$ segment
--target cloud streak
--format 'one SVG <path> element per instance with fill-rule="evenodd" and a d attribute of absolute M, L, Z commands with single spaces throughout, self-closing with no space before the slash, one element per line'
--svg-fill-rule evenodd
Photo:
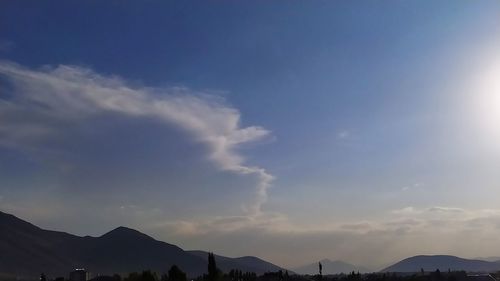
<path fill-rule="evenodd" d="M 479 255 L 495 255 L 494 251 L 500 244 L 497 233 L 500 228 L 500 209 L 460 209 L 452 207 L 440 206 L 436 207 L 420 208 L 408 207 L 401 210 L 390 211 L 381 218 L 376 218 L 354 222 L 326 222 L 319 226 L 309 227 L 291 222 L 287 217 L 278 214 L 266 220 L 273 223 L 253 222 L 244 217 L 222 218 L 206 222 L 206 226 L 185 221 L 152 225 L 147 228 L 152 232 L 170 238 L 174 237 L 183 244 L 196 248 L 208 243 L 214 249 L 226 249 L 226 255 L 237 255 L 241 253 L 256 255 L 283 265 L 296 266 L 315 260 L 326 258 L 346 260 L 375 269 L 379 269 L 409 256 L 421 254 L 449 254 L 472 258 Z M 463 243 L 464 240 L 471 239 L 471 235 L 487 240 L 487 244 Z M 223 245 L 234 242 L 228 251 Z"/>
<path fill-rule="evenodd" d="M 134 87 L 120 77 L 100 75 L 90 69 L 76 66 L 64 65 L 39 69 L 30 69 L 11 62 L 2 61 L 0 65 L 0 82 L 2 86 L 0 94 L 0 145 L 25 149 L 38 149 L 41 143 L 57 136 L 65 125 L 78 123 L 108 113 L 117 114 L 137 118 L 153 118 L 174 126 L 180 127 L 209 149 L 208 157 L 219 169 L 242 175 L 255 176 L 258 180 L 256 188 L 256 199 L 246 208 L 248 215 L 255 216 L 260 215 L 262 206 L 267 201 L 267 191 L 274 177 L 261 167 L 246 164 L 245 159 L 237 150 L 240 145 L 257 141 L 270 135 L 270 131 L 258 126 L 241 127 L 241 112 L 225 103 L 220 98 L 200 93 L 196 93 L 186 88 L 175 87 L 167 88 Z"/>

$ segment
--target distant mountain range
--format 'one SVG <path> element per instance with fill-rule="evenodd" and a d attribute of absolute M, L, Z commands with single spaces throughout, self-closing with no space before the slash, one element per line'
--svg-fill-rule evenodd
<path fill-rule="evenodd" d="M 320 261 L 322 265 L 322 269 L 323 275 L 345 273 L 349 273 L 353 271 L 363 273 L 370 272 L 370 270 L 364 267 L 357 266 L 341 261 L 332 261 L 328 259 L 324 259 Z M 318 262 L 306 265 L 291 269 L 295 272 L 299 274 L 308 274 L 313 275 L 318 274 L 319 270 L 318 266 Z"/>
<path fill-rule="evenodd" d="M 45 230 L 12 215 L 0 212 L 0 278 L 7 276 L 33 279 L 43 272 L 51 277 L 66 276 L 73 268 L 85 268 L 93 274 L 111 274 L 118 273 L 122 274 L 149 269 L 159 273 L 166 272 L 174 263 L 192 277 L 201 275 L 207 271 L 207 252 L 201 251 L 185 251 L 177 246 L 156 240 L 151 237 L 136 230 L 124 227 L 119 227 L 99 237 L 86 236 L 82 237 L 62 232 Z M 500 261 L 489 261 L 474 259 L 465 259 L 453 256 L 444 255 L 426 256 L 421 255 L 408 258 L 386 268 L 380 272 L 418 272 L 422 269 L 426 271 L 464 270 L 470 272 L 491 272 L 500 270 Z M 249 256 L 233 258 L 216 255 L 217 264 L 220 269 L 226 272 L 232 269 L 236 269 L 260 274 L 271 271 L 286 270 L 278 266 L 258 258 Z M 349 273 L 353 271 L 369 272 L 368 269 L 340 261 L 331 261 L 326 259 L 321 261 L 323 268 L 323 274 Z M 318 263 L 313 263 L 292 270 L 300 274 L 318 274 Z"/>
<path fill-rule="evenodd" d="M 470 259 L 458 258 L 460 257 L 445 255 L 420 255 L 405 259 L 382 270 L 382 272 L 418 272 L 422 269 L 425 271 L 434 271 L 438 269 L 441 271 L 456 270 L 463 270 L 469 272 L 491 272 L 500 270 L 500 261 L 489 261 Z"/>
<path fill-rule="evenodd" d="M 0 212 L 0 276 L 17 276 L 27 278 L 37 277 L 42 271 L 52 277 L 67 276 L 70 271 L 76 268 L 85 268 L 93 274 L 109 274 L 118 273 L 122 274 L 149 269 L 159 273 L 166 272 L 174 263 L 192 277 L 201 275 L 207 271 L 207 253 L 200 251 L 185 251 L 177 246 L 156 240 L 151 237 L 136 230 L 124 227 L 119 227 L 99 237 L 81 237 L 62 232 L 45 230 L 12 215 Z M 232 269 L 255 272 L 259 274 L 270 271 L 276 271 L 283 268 L 255 257 L 248 257 L 232 258 L 220 256 L 216 256 L 216 261 L 219 268 L 224 271 L 228 271 Z"/>

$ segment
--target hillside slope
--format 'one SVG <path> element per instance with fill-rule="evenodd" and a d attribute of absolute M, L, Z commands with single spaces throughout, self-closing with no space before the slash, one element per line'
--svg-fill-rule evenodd
<path fill-rule="evenodd" d="M 206 272 L 207 266 L 207 253 L 202 251 L 188 252 L 174 245 L 156 240 L 151 237 L 136 230 L 124 227 L 119 227 L 99 237 L 81 237 L 62 232 L 45 230 L 9 214 L 0 212 L 0 262 L 0 273 L 30 278 L 36 278 L 42 271 L 52 277 L 59 276 L 66 276 L 73 268 L 85 268 L 93 274 L 101 274 L 126 273 L 148 269 L 161 273 L 166 272 L 174 263 L 191 276 L 198 276 Z M 232 258 L 217 256 L 217 260 L 222 270 L 238 269 L 244 271 L 254 271 L 259 273 L 281 269 L 270 263 L 254 257 Z"/>

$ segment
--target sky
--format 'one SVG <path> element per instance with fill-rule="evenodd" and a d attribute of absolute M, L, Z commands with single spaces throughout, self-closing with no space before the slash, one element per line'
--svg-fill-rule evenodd
<path fill-rule="evenodd" d="M 470 258 L 500 255 L 500 207 L 500 51 L 500 1 L 466 1 L 103 1 L 0 1 L 0 209 L 43 227 L 77 234 L 99 236 L 116 227 L 128 226 L 183 248 L 207 250 L 229 256 L 255 255 L 287 268 L 330 258 L 378 269 L 406 257 L 419 254 L 450 254 Z"/>

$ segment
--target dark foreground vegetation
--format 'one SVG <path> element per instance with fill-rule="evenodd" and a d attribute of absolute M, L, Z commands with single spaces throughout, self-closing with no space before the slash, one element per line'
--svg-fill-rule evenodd
<path fill-rule="evenodd" d="M 207 273 L 194 278 L 188 278 L 187 274 L 180 268 L 174 264 L 166 273 L 160 275 L 150 270 L 146 270 L 141 272 L 133 272 L 123 276 L 116 274 L 109 276 L 98 276 L 87 281 L 491 281 L 499 280 L 500 272 L 487 275 L 483 274 L 473 275 L 469 275 L 464 271 L 453 271 L 441 272 L 437 270 L 433 272 L 425 272 L 422 270 L 417 273 L 375 273 L 361 274 L 358 272 L 352 272 L 348 274 L 324 275 L 321 274 L 321 264 L 319 269 L 320 274 L 314 275 L 303 275 L 291 274 L 287 271 L 280 270 L 276 272 L 268 272 L 261 275 L 251 272 L 243 272 L 237 269 L 233 269 L 226 273 L 222 272 L 216 265 L 215 257 L 213 253 L 209 253 Z M 39 281 L 86 281 L 88 280 L 73 280 L 62 277 L 52 278 L 48 279 L 46 275 L 42 273 L 40 277 Z M 0 278 L 0 280 L 22 280 L 18 278 L 13 279 L 9 278 Z"/>
<path fill-rule="evenodd" d="M 90 281 L 189 281 L 279 281 L 461 281 L 472 280 L 465 271 L 457 271 L 442 273 L 438 271 L 432 272 L 423 272 L 410 274 L 408 273 L 376 273 L 362 274 L 354 272 L 347 274 L 328 275 L 324 276 L 318 275 L 301 275 L 291 274 L 287 271 L 270 272 L 260 275 L 250 272 L 243 272 L 239 270 L 232 270 L 225 274 L 215 267 L 210 269 L 210 264 L 208 273 L 193 279 L 188 279 L 187 275 L 179 268 L 175 265 L 170 268 L 167 273 L 160 275 L 149 270 L 141 272 L 133 272 L 123 277 L 118 274 L 111 276 L 97 276 Z M 61 277 L 49 280 L 55 281 L 68 281 L 64 278 Z M 43 277 L 39 281 L 49 281 Z"/>
<path fill-rule="evenodd" d="M 481 281 L 488 280 L 487 276 L 483 274 L 479 275 L 469 275 L 464 271 L 455 271 L 441 272 L 437 270 L 433 272 L 405 273 L 374 273 L 362 274 L 354 272 L 347 274 L 328 275 L 324 276 L 320 275 L 303 275 L 291 274 L 287 271 L 268 272 L 258 276 L 254 273 L 246 272 L 244 273 L 238 270 L 232 270 L 228 273 L 223 273 L 218 269 L 191 280 L 198 281 Z M 181 272 L 177 272 L 178 268 L 169 271 L 169 274 L 162 275 L 160 278 L 155 274 L 145 270 L 142 274 L 133 273 L 123 279 L 104 280 L 94 280 L 97 281 L 187 281 L 186 275 Z M 499 281 L 500 273 L 489 275 L 493 278 Z"/>

